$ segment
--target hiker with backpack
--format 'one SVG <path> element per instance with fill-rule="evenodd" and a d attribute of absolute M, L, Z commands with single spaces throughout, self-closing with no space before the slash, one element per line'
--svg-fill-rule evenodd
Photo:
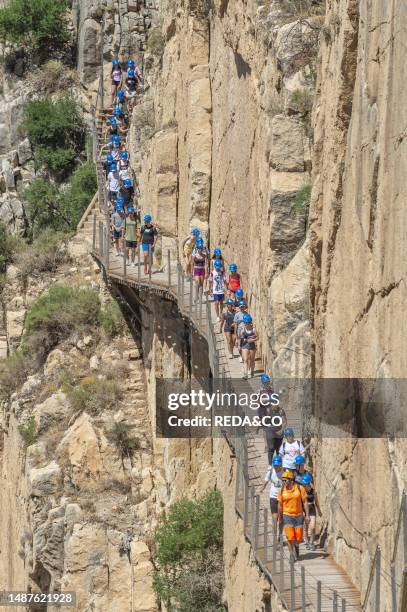
<path fill-rule="evenodd" d="M 313 483 L 313 476 L 307 471 L 301 478 L 300 484 L 303 486 L 306 492 L 309 511 L 309 522 L 305 526 L 305 545 L 308 550 L 315 551 L 315 543 L 314 545 L 316 526 L 316 517 L 317 511 L 320 518 L 322 516 L 318 496 Z"/>
<path fill-rule="evenodd" d="M 294 439 L 294 431 L 292 427 L 286 427 L 284 431 L 284 440 L 282 443 L 279 453 L 282 457 L 283 463 L 283 467 L 289 470 L 295 471 L 295 459 L 297 455 L 304 455 L 305 449 L 301 441 Z"/>
<path fill-rule="evenodd" d="M 294 482 L 294 473 L 290 470 L 284 469 L 282 476 L 282 486 L 277 496 L 278 502 L 278 519 L 280 530 L 283 528 L 288 545 L 291 560 L 296 562 L 299 558 L 299 545 L 303 540 L 304 526 L 304 522 L 309 523 L 309 510 L 307 494 L 303 486 Z"/>
<path fill-rule="evenodd" d="M 287 419 L 284 409 L 277 403 L 273 400 L 274 392 L 271 385 L 271 379 L 268 374 L 263 373 L 260 378 L 262 384 L 259 393 L 259 401 L 260 407 L 258 413 L 259 418 L 268 416 L 272 419 L 278 417 L 274 422 L 267 426 L 262 428 L 265 433 L 266 449 L 268 455 L 268 462 L 271 466 L 274 454 L 278 457 L 280 449 L 283 442 L 284 430 L 287 424 Z"/>

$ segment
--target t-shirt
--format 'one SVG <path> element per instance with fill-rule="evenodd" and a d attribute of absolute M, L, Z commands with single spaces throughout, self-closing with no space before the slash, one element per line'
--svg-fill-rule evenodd
<path fill-rule="evenodd" d="M 267 471 L 265 478 L 265 482 L 270 482 L 269 497 L 276 499 L 280 491 L 282 486 L 282 482 L 281 477 L 282 473 L 281 471 L 279 476 L 276 471 L 274 467 Z"/>
<path fill-rule="evenodd" d="M 243 324 L 243 316 L 245 313 L 241 311 L 239 311 L 235 314 L 234 319 L 235 331 L 237 334 L 240 325 Z"/>
<path fill-rule="evenodd" d="M 213 284 L 212 293 L 218 295 L 223 295 L 225 291 L 225 283 L 224 276 L 223 272 L 219 272 L 214 270 L 215 271 L 212 271 L 210 276 L 212 280 Z"/>
<path fill-rule="evenodd" d="M 120 67 L 115 67 L 112 72 L 112 79 L 116 82 L 121 82 L 122 75 L 122 71 Z"/>
<path fill-rule="evenodd" d="M 108 175 L 108 178 L 109 190 L 115 192 L 119 191 L 120 186 L 118 173 L 115 171 L 110 171 Z"/>
<path fill-rule="evenodd" d="M 240 276 L 237 272 L 234 276 L 230 275 L 229 278 L 229 286 L 230 290 L 235 291 L 240 287 Z"/>
<path fill-rule="evenodd" d="M 135 219 L 127 218 L 126 217 L 125 224 L 125 240 L 128 241 L 136 241 L 137 239 L 136 233 L 137 223 Z"/>
<path fill-rule="evenodd" d="M 119 176 L 122 181 L 123 181 L 126 179 L 131 178 L 131 172 L 129 167 L 124 167 L 126 168 L 121 168 L 119 171 Z"/>
<path fill-rule="evenodd" d="M 112 222 L 116 231 L 120 231 L 122 229 L 124 221 L 124 219 L 118 212 L 114 212 L 112 215 Z"/>
<path fill-rule="evenodd" d="M 291 443 L 285 440 L 282 445 L 280 449 L 280 454 L 282 457 L 283 463 L 283 467 L 288 469 L 295 470 L 295 465 L 294 460 L 297 455 L 302 455 L 305 449 L 301 442 L 297 440 L 295 440 Z"/>
<path fill-rule="evenodd" d="M 283 487 L 278 494 L 277 498 L 279 502 L 282 502 L 283 510 L 283 514 L 290 516 L 297 516 L 303 514 L 303 505 L 307 500 L 307 495 L 305 490 L 303 486 L 294 483 L 293 487 L 289 490 L 287 487 Z"/>
<path fill-rule="evenodd" d="M 151 245 L 154 244 L 155 237 L 158 233 L 156 228 L 153 225 L 149 226 L 143 225 L 141 229 L 142 237 L 142 243 Z"/>

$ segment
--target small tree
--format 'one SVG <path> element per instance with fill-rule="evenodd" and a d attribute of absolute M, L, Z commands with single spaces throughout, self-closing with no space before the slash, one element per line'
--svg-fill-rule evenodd
<path fill-rule="evenodd" d="M 0 9 L 0 38 L 12 45 L 24 46 L 32 54 L 38 54 L 40 60 L 44 59 L 54 52 L 63 48 L 70 39 L 66 15 L 68 4 L 67 0 L 11 0 L 6 7 Z"/>
<path fill-rule="evenodd" d="M 18 428 L 19 432 L 23 439 L 26 448 L 35 442 L 37 435 L 37 427 L 33 415 L 29 420 L 24 423 L 19 425 Z"/>
<path fill-rule="evenodd" d="M 115 422 L 108 435 L 109 439 L 113 442 L 119 452 L 122 461 L 127 457 L 131 459 L 135 451 L 140 450 L 140 444 L 138 440 L 131 436 L 131 427 L 126 421 L 122 421 L 118 422 Z"/>

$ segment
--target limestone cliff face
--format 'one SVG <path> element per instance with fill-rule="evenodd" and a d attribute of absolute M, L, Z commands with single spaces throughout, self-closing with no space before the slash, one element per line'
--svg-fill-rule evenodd
<path fill-rule="evenodd" d="M 176 238 L 183 239 L 195 225 L 208 234 L 211 246 L 221 246 L 227 260 L 238 262 L 251 301 L 250 309 L 261 332 L 262 352 L 266 361 L 279 374 L 306 373 L 308 348 L 308 248 L 306 240 L 306 210 L 294 205 L 297 194 L 309 181 L 310 159 L 310 134 L 308 115 L 312 103 L 316 57 L 321 18 L 314 15 L 305 20 L 289 13 L 284 2 L 259 3 L 248 1 L 206 3 L 202 1 L 161 3 L 163 48 L 156 58 L 150 52 L 146 57 L 151 89 L 134 113 L 132 129 L 132 159 L 140 180 L 142 208 L 158 219 L 163 236 L 163 248 L 176 250 Z"/>
<path fill-rule="evenodd" d="M 315 375 L 323 377 L 403 378 L 406 371 L 406 355 L 403 349 L 406 261 L 404 250 L 406 220 L 401 203 L 406 195 L 406 108 L 402 102 L 406 97 L 406 52 L 401 42 L 405 34 L 406 6 L 402 1 L 389 2 L 377 0 L 369 4 L 355 0 L 335 0 L 328 3 L 323 33 L 317 102 L 314 110 L 315 142 L 313 165 L 313 189 L 310 219 L 312 312 L 313 343 L 315 351 Z M 407 446 L 402 440 L 361 440 L 344 443 L 337 440 L 324 441 L 318 445 L 319 485 L 329 517 L 331 543 L 340 562 L 344 564 L 364 592 L 369 564 L 377 543 L 381 544 L 384 557 L 388 560 L 392 555 L 395 524 L 402 490 L 406 485 L 405 473 Z M 367 494 L 359 495 L 362 487 Z"/>

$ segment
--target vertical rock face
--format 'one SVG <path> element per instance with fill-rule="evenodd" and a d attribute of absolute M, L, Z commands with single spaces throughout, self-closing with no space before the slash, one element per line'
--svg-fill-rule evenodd
<path fill-rule="evenodd" d="M 407 121 L 405 104 L 406 94 L 406 52 L 403 46 L 407 9 L 403 1 L 360 3 L 356 0 L 337 0 L 329 2 L 323 32 L 317 104 L 315 110 L 315 152 L 313 170 L 313 191 L 310 220 L 310 233 L 312 260 L 312 312 L 316 375 L 324 377 L 405 377 L 406 354 L 403 348 L 405 321 L 404 313 L 406 264 L 405 247 L 406 218 L 401 203 L 405 199 L 407 187 L 405 179 L 407 168 L 405 129 Z M 346 442 L 325 439 L 318 447 L 319 484 L 327 511 L 333 546 L 339 561 L 345 565 L 363 592 L 366 587 L 370 565 L 376 544 L 381 544 L 383 555 L 387 560 L 392 557 L 394 532 L 401 492 L 406 483 L 405 474 L 407 447 L 403 440 L 365 440 Z"/>

